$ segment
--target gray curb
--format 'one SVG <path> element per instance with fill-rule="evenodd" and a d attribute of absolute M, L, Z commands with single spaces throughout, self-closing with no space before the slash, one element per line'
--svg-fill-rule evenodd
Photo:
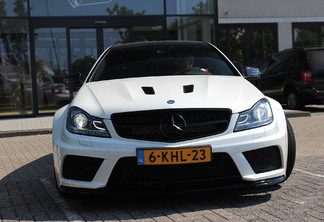
<path fill-rule="evenodd" d="M 37 129 L 33 130 L 25 130 L 7 131 L 1 131 L 0 134 L 0 138 L 11 137 L 22 136 L 37 135 L 50 134 L 52 133 L 52 129 Z"/>
<path fill-rule="evenodd" d="M 307 111 L 300 111 L 288 110 L 284 110 L 285 114 L 287 118 L 302 117 L 309 117 L 311 116 L 311 112 Z"/>

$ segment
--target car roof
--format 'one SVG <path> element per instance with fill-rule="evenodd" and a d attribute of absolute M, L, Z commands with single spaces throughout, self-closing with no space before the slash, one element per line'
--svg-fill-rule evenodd
<path fill-rule="evenodd" d="M 135 42 L 129 43 L 117 44 L 110 47 L 113 48 L 118 48 L 139 47 L 143 47 L 147 46 L 148 47 L 152 47 L 164 45 L 184 45 L 182 46 L 189 45 L 205 45 L 209 43 L 201 41 L 196 41 L 178 40 L 167 40 L 163 41 L 153 41 L 139 42 Z"/>

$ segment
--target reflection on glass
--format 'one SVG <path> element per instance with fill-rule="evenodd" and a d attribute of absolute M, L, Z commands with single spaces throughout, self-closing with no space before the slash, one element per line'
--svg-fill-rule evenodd
<path fill-rule="evenodd" d="M 117 44 L 128 43 L 129 41 L 129 29 L 127 28 L 105 28 L 104 30 L 103 28 L 104 42 L 104 47 L 105 49 L 112 45 Z"/>
<path fill-rule="evenodd" d="M 317 46 L 319 45 L 318 30 L 317 28 L 307 28 L 309 29 L 303 28 L 295 28 L 294 31 L 294 43 L 295 47 L 304 47 Z"/>
<path fill-rule="evenodd" d="M 209 17 L 170 17 L 167 19 L 168 27 L 168 39 L 173 40 L 194 40 L 201 41 L 214 42 L 213 35 L 214 37 L 214 22 L 213 18 L 208 16 Z"/>
<path fill-rule="evenodd" d="M 36 68 L 37 88 L 38 104 L 40 113 L 47 112 L 52 112 L 59 107 L 63 106 L 69 102 L 69 93 L 63 83 L 64 78 L 68 72 L 68 66 L 66 36 L 66 32 L 64 28 L 43 28 L 35 30 L 35 42 Z"/>
<path fill-rule="evenodd" d="M 224 53 L 229 57 L 228 52 L 227 54 L 228 50 L 227 37 L 227 30 L 220 30 L 219 33 L 219 45 L 217 47 Z"/>
<path fill-rule="evenodd" d="M 103 4 L 107 4 L 112 2 L 112 0 L 103 0 L 99 1 L 101 0 L 96 1 L 90 0 L 68 0 L 71 5 L 73 8 L 89 6 L 99 5 Z"/>
<path fill-rule="evenodd" d="M 1 19 L 0 22 L 0 91 L 0 115 L 15 115 L 31 113 L 31 101 L 32 89 L 29 69 L 30 71 L 28 36 L 28 25 L 27 20 L 19 19 L 10 19 L 12 20 Z"/>
<path fill-rule="evenodd" d="M 219 48 L 233 61 L 239 62 L 244 65 L 253 66 L 258 67 L 261 62 L 275 51 L 276 51 L 276 26 L 258 27 L 235 27 L 226 25 L 220 28 L 222 29 L 219 32 L 219 41 L 220 43 Z"/>
<path fill-rule="evenodd" d="M 275 50 L 274 41 L 275 37 L 273 31 L 270 29 L 258 29 L 254 30 L 251 30 L 250 34 L 249 51 L 250 55 L 249 56 L 250 61 L 250 65 L 257 67 L 260 63 L 262 61 L 267 57 L 271 55 Z"/>
<path fill-rule="evenodd" d="M 231 48 L 230 52 L 231 56 L 231 60 L 236 61 L 242 64 L 245 64 L 244 56 L 245 54 L 245 40 L 244 42 L 245 29 L 243 28 L 233 28 L 229 30 L 230 38 L 230 42 Z"/>
<path fill-rule="evenodd" d="M 68 16 L 107 15 L 163 15 L 164 12 L 163 7 L 163 0 L 98 0 L 30 0 L 31 16 Z"/>
<path fill-rule="evenodd" d="M 322 42 L 321 46 L 324 46 L 324 25 L 321 29 Z"/>
<path fill-rule="evenodd" d="M 166 0 L 167 15 L 168 14 L 177 15 L 192 14 L 213 14 L 214 12 L 214 0 Z"/>
<path fill-rule="evenodd" d="M 70 31 L 71 51 L 72 73 L 81 73 L 82 79 L 86 79 L 85 78 L 95 62 L 97 58 L 97 49 L 96 30 L 94 29 L 71 29 Z"/>
<path fill-rule="evenodd" d="M 161 40 L 163 39 L 162 30 L 162 26 L 136 26 L 133 28 L 134 40 L 135 41 L 137 42 L 142 41 L 148 41 Z"/>
<path fill-rule="evenodd" d="M 27 0 L 0 0 L 0 16 L 27 16 Z"/>

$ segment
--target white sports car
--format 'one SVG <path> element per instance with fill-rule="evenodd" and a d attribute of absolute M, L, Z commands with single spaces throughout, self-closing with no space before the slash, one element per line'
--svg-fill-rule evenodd
<path fill-rule="evenodd" d="M 204 42 L 182 41 L 162 41 L 156 42 L 135 43 L 112 46 L 103 53 L 93 67 L 73 101 L 55 113 L 53 125 L 53 151 L 55 174 L 58 190 L 64 193 L 78 192 L 181 192 L 218 189 L 245 186 L 260 186 L 276 184 L 282 182 L 288 178 L 294 166 L 296 149 L 293 131 L 280 104 L 272 99 L 265 96 L 244 78 L 231 62 L 215 46 Z"/>

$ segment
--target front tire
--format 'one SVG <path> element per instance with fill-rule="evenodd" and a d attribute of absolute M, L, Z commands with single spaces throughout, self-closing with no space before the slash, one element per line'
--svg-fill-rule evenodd
<path fill-rule="evenodd" d="M 293 169 L 295 163 L 296 155 L 296 143 L 294 133 L 291 125 L 287 118 L 286 120 L 287 124 L 288 143 L 288 156 L 287 161 L 286 176 L 285 180 L 287 180 L 289 177 Z"/>

